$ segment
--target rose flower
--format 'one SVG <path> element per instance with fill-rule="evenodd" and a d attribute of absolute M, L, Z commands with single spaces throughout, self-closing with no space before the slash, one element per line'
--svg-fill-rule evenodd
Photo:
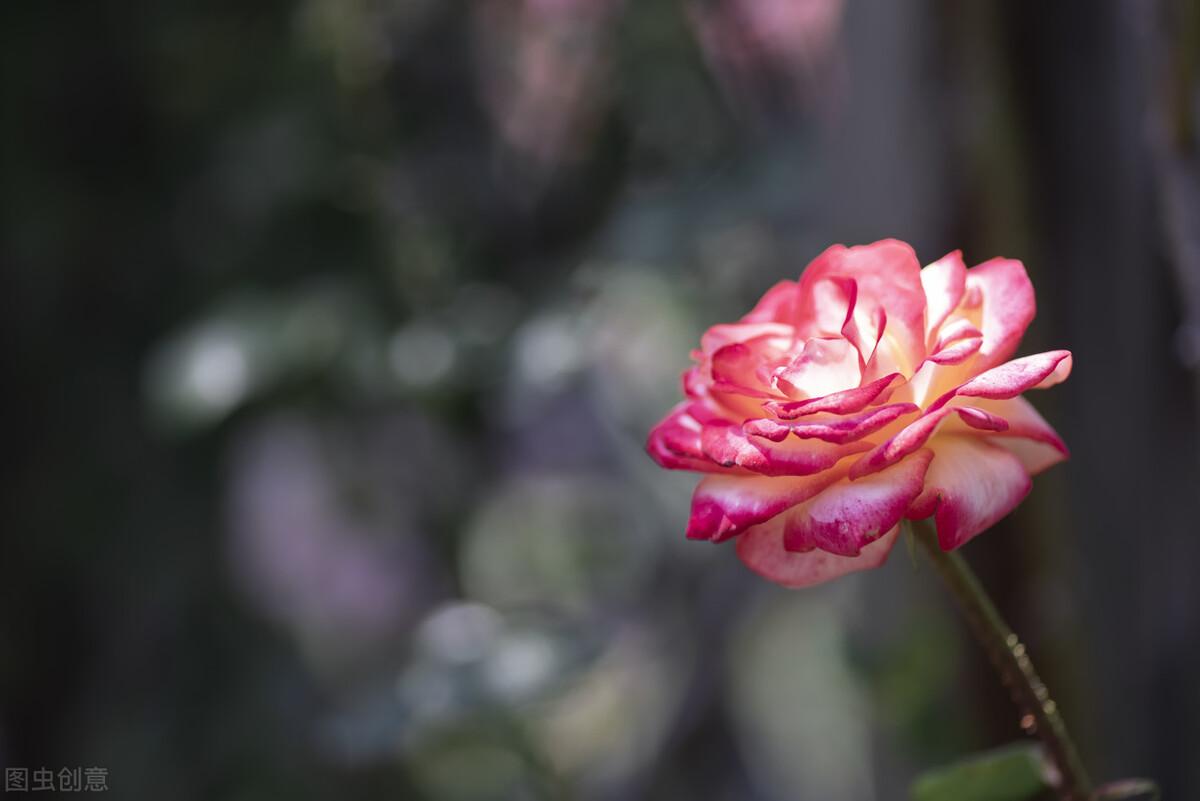
<path fill-rule="evenodd" d="M 860 247 L 833 246 L 815 259 L 797 281 L 778 282 L 739 322 L 714 326 L 705 333 L 682 382 L 686 397 L 649 433 L 647 451 L 662 467 L 706 473 L 694 491 L 687 537 L 718 542 L 736 537 L 739 558 L 764 577 L 790 587 L 808 586 L 883 563 L 898 537 L 900 520 L 934 517 L 941 549 L 954 550 L 1008 514 L 1031 489 L 1031 476 L 1066 458 L 1065 443 L 1020 393 L 1061 383 L 1071 371 L 1071 354 L 1064 349 L 1009 360 L 1035 313 L 1034 290 L 1020 261 L 996 258 L 968 270 L 957 251 L 922 269 L 910 245 L 889 239 Z"/>

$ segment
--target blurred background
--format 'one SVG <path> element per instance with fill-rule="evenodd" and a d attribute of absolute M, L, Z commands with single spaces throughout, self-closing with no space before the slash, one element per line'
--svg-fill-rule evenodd
<path fill-rule="evenodd" d="M 1200 798 L 1200 403 L 1200 169 L 1197 164 L 1200 3 L 1184 0 L 950 3 L 943 0 L 320 0 L 249 2 L 4 3 L 0 10 L 5 450 L 0 569 L 0 764 L 25 767 L 104 766 L 119 799 L 256 799 L 890 801 L 924 768 L 1020 737 L 1015 713 L 928 567 L 898 548 L 885 568 L 798 593 L 756 580 L 727 548 L 683 541 L 692 475 L 661 472 L 641 451 L 645 432 L 674 401 L 689 349 L 707 325 L 738 316 L 775 280 L 796 276 L 826 245 L 902 237 L 928 262 L 961 247 L 970 265 L 1000 254 L 1026 261 L 1041 308 L 1021 352 L 1068 346 L 1077 356 L 1071 381 L 1033 399 L 1073 446 L 1073 460 L 1042 477 L 1020 510 L 965 550 L 1036 657 L 1097 777 L 1157 776 L 1168 799 Z"/>

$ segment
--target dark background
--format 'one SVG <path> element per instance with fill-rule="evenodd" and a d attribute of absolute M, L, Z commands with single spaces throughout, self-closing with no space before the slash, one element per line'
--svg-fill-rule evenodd
<path fill-rule="evenodd" d="M 927 263 L 958 247 L 972 264 L 1000 254 L 1025 260 L 1041 305 L 1022 352 L 1067 346 L 1076 354 L 1072 380 L 1034 399 L 1071 445 L 1074 459 L 1039 478 L 1027 504 L 965 551 L 1037 658 L 1097 778 L 1154 775 L 1170 799 L 1200 798 L 1200 475 L 1197 380 L 1200 363 L 1200 182 L 1196 156 L 1200 17 L 1197 2 L 720 0 L 657 3 L 610 0 L 306 0 L 302 2 L 4 3 L 0 12 L 5 480 L 0 521 L 0 764 L 25 767 L 106 766 L 113 796 L 134 799 L 900 799 L 919 770 L 1020 736 L 1014 712 L 927 569 L 898 549 L 885 569 L 796 594 L 754 579 L 727 549 L 682 541 L 691 477 L 658 471 L 640 451 L 645 432 L 674 399 L 689 348 L 706 325 L 739 315 L 776 279 L 794 276 L 829 243 L 905 238 Z"/>

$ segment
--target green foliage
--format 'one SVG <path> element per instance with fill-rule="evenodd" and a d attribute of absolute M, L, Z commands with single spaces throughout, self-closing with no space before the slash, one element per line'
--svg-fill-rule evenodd
<path fill-rule="evenodd" d="M 1023 801 L 1034 798 L 1049 786 L 1046 780 L 1048 766 L 1040 746 L 1034 744 L 1019 743 L 973 755 L 947 766 L 923 773 L 913 784 L 910 793 L 912 801 Z"/>

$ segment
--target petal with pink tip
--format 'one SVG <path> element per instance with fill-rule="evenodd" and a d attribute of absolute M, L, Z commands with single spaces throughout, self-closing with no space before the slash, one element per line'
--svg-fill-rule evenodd
<path fill-rule="evenodd" d="M 1058 362 L 1053 371 L 1045 378 L 1033 387 L 1035 389 L 1047 389 L 1065 381 L 1069 376 L 1073 367 L 1073 355 L 1067 350 L 1065 358 Z"/>
<path fill-rule="evenodd" d="M 1069 458 L 1069 450 L 1059 435 L 1024 397 L 1002 400 L 979 399 L 977 403 L 981 408 L 1007 421 L 1009 425 L 1005 431 L 998 432 L 993 442 L 1014 453 L 1031 476 L 1037 475 L 1052 466 Z M 947 432 L 953 427 L 947 426 Z"/>
<path fill-rule="evenodd" d="M 701 425 L 688 411 L 694 404 L 683 402 L 675 406 L 668 415 L 651 430 L 646 443 L 646 451 L 663 468 L 709 472 L 723 471 L 721 467 L 704 454 L 701 445 Z"/>
<path fill-rule="evenodd" d="M 1015 359 L 981 373 L 953 390 L 946 393 L 931 405 L 930 409 L 941 407 L 954 397 L 961 396 L 995 399 L 1013 398 L 1030 389 L 1051 385 L 1047 381 L 1055 383 L 1064 380 L 1071 370 L 1071 352 L 1064 350 L 1056 350 Z"/>
<path fill-rule="evenodd" d="M 791 553 L 784 548 L 782 525 L 772 521 L 748 530 L 737 539 L 737 554 L 750 569 L 769 580 L 789 588 L 801 588 L 817 585 L 847 574 L 878 567 L 885 562 L 895 543 L 900 531 L 898 526 L 863 548 L 861 554 L 855 557 L 840 556 L 817 549 L 804 553 Z"/>
<path fill-rule="evenodd" d="M 813 498 L 789 510 L 784 517 L 784 548 L 789 551 L 804 552 L 815 548 L 842 556 L 857 556 L 864 547 L 899 523 L 912 502 L 922 492 L 926 471 L 933 456 L 932 450 L 924 449 L 879 473 L 858 481 L 843 480 L 827 488 Z"/>
<path fill-rule="evenodd" d="M 936 432 L 948 415 L 955 412 L 968 427 L 988 431 L 1004 431 L 1007 427 L 1007 422 L 978 408 L 966 406 L 945 406 L 928 412 L 917 420 L 911 423 L 886 442 L 876 447 L 852 465 L 849 474 L 851 480 L 858 480 L 891 466 L 924 446 Z"/>
<path fill-rule="evenodd" d="M 940 365 L 958 365 L 979 351 L 983 341 L 981 337 L 975 337 L 958 340 L 941 348 L 926 358 L 930 361 Z"/>
<path fill-rule="evenodd" d="M 743 426 L 745 433 L 781 442 L 789 432 L 802 439 L 818 439 L 833 443 L 844 443 L 858 440 L 885 427 L 903 415 L 919 411 L 919 407 L 911 403 L 897 403 L 872 408 L 854 415 L 791 423 L 782 423 L 769 418 L 763 418 L 746 422 Z"/>
<path fill-rule="evenodd" d="M 967 272 L 967 299 L 979 298 L 982 302 L 981 325 L 984 341 L 980 351 L 980 370 L 1007 360 L 1015 351 L 1026 329 L 1035 316 L 1036 306 L 1034 291 L 1023 264 L 1017 260 L 996 258 L 974 267 Z"/>
<path fill-rule="evenodd" d="M 960 251 L 954 251 L 921 270 L 920 277 L 927 304 L 927 342 L 932 340 L 947 317 L 960 303 L 965 290 L 966 268 Z"/>
<path fill-rule="evenodd" d="M 953 550 L 996 523 L 1020 503 L 1032 488 L 1030 477 L 1017 457 L 1007 450 L 990 443 L 980 437 L 948 435 L 939 438 L 934 445 L 935 456 L 925 476 L 925 489 L 909 509 L 908 518 L 919 519 L 934 514 L 940 547 L 944 550 Z"/>
<path fill-rule="evenodd" d="M 800 279 L 800 315 L 801 333 L 811 336 L 803 327 L 805 323 L 817 320 L 821 312 L 821 302 L 816 289 L 818 284 L 837 278 L 852 278 L 858 286 L 854 314 L 868 320 L 875 320 L 879 309 L 885 310 L 887 326 L 884 339 L 892 343 L 895 351 L 893 355 L 901 372 L 911 373 L 925 357 L 925 318 L 926 302 L 919 263 L 911 246 L 896 240 L 884 240 L 873 244 L 850 248 L 834 245 L 816 258 L 807 268 Z"/>
<path fill-rule="evenodd" d="M 704 425 L 700 438 L 702 453 L 722 467 L 740 467 L 765 476 L 806 476 L 828 470 L 843 458 L 868 450 L 873 446 L 866 442 L 829 443 L 822 441 L 789 440 L 776 443 L 748 435 L 739 425 L 719 422 Z"/>
<path fill-rule="evenodd" d="M 846 300 L 846 314 L 839 330 L 841 334 L 857 351 L 860 370 L 872 361 L 887 324 L 887 315 L 883 306 L 878 304 L 858 303 L 858 285 L 855 279 L 837 277 L 826 279 L 840 288 Z"/>
<path fill-rule="evenodd" d="M 816 413 L 827 412 L 838 414 L 847 414 L 856 413 L 878 399 L 902 377 L 899 373 L 892 373 L 857 388 L 831 393 L 824 396 L 801 401 L 770 401 L 764 404 L 764 408 L 781 419 L 788 420 Z"/>
<path fill-rule="evenodd" d="M 749 527 L 769 520 L 795 505 L 808 499 L 838 479 L 841 473 L 829 473 L 808 477 L 782 477 L 708 476 L 701 480 L 693 494 L 690 518 L 686 534 L 689 539 L 703 539 L 719 542 L 736 535 Z"/>

